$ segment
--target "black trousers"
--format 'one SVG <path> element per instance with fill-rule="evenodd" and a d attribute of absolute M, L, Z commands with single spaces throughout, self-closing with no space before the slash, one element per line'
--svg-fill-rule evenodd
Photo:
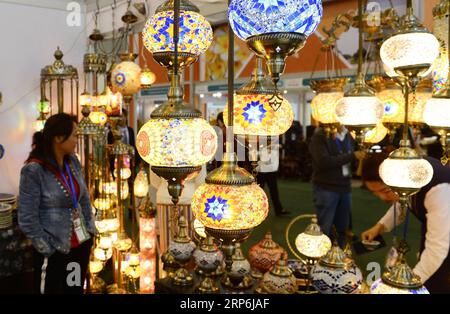
<path fill-rule="evenodd" d="M 91 249 L 93 242 L 92 238 L 75 248 L 71 249 L 68 254 L 63 254 L 57 251 L 48 258 L 45 274 L 45 285 L 44 294 L 82 294 L 88 268 Z M 41 290 L 42 280 L 41 275 L 45 257 L 34 249 L 33 248 L 34 271 L 34 293 L 40 294 Z M 72 281 L 75 276 L 79 276 L 81 285 L 68 286 L 68 282 L 72 282 Z M 68 267 L 68 263 L 78 263 L 79 267 Z M 76 273 L 79 268 L 80 274 Z"/>
<path fill-rule="evenodd" d="M 270 196 L 276 213 L 281 213 L 283 209 L 279 196 L 279 194 L 277 182 L 277 172 L 269 172 L 265 173 L 259 172 L 257 176 L 257 183 L 261 186 L 259 187 L 264 188 L 266 182 L 269 188 Z"/>

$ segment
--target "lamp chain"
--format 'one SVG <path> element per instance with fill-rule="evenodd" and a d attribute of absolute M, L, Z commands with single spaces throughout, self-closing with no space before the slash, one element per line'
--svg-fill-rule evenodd
<path fill-rule="evenodd" d="M 234 145 L 234 134 L 233 130 L 234 118 L 234 61 L 234 34 L 230 22 L 228 25 L 228 38 L 229 42 L 228 53 L 228 124 L 226 142 L 227 142 L 226 147 L 226 152 L 231 152 L 230 150 Z M 231 0 L 228 0 L 228 5 L 231 5 Z"/>
<path fill-rule="evenodd" d="M 363 5 L 362 0 L 358 0 L 358 12 L 359 30 L 359 34 L 358 63 L 358 76 L 359 78 L 362 74 L 363 53 Z"/>

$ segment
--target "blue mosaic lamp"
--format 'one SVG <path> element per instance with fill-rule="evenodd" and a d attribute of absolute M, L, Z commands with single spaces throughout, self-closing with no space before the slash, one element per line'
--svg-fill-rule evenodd
<path fill-rule="evenodd" d="M 266 58 L 269 72 L 275 84 L 279 81 L 280 76 L 284 71 L 286 58 L 300 50 L 304 45 L 308 36 L 314 32 L 321 21 L 323 10 L 321 0 L 232 0 L 229 7 L 228 14 L 229 20 L 235 34 L 241 39 L 246 41 L 250 49 L 259 56 Z"/>
<path fill-rule="evenodd" d="M 198 56 L 206 52 L 210 45 L 213 39 L 213 33 L 210 23 L 200 14 L 198 8 L 187 0 L 180 0 L 180 20 L 179 29 L 178 58 L 180 68 L 186 67 L 193 63 L 197 60 Z M 173 66 L 174 50 L 175 50 L 174 39 L 174 0 L 168 0 L 157 8 L 154 15 L 148 19 L 142 32 L 144 46 L 153 54 L 153 58 L 162 66 L 170 68 Z"/>

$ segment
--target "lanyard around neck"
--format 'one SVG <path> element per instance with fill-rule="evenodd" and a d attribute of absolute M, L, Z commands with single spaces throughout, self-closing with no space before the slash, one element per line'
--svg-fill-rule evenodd
<path fill-rule="evenodd" d="M 60 174 L 62 178 L 62 179 L 66 185 L 70 190 L 70 192 L 74 208 L 77 208 L 78 206 L 78 202 L 75 187 L 73 181 L 72 174 L 68 165 L 67 161 L 65 161 L 64 164 L 64 166 L 69 178 L 69 182 L 67 180 L 65 176 L 63 170 L 58 167 L 59 172 L 60 170 Z"/>
<path fill-rule="evenodd" d="M 346 139 L 345 137 L 343 141 L 341 141 L 337 138 L 335 138 L 335 141 L 338 148 L 339 153 L 341 154 L 343 153 L 343 149 L 342 145 L 344 141 L 346 141 L 347 147 L 347 153 L 351 152 L 350 151 L 350 141 L 346 140 Z"/>

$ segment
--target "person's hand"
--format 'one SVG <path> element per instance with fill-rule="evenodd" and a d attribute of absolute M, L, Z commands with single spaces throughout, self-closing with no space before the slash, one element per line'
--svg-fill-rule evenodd
<path fill-rule="evenodd" d="M 362 240 L 371 241 L 375 238 L 382 233 L 384 228 L 383 225 L 378 223 L 378 224 L 367 230 L 361 234 L 361 238 Z"/>
<path fill-rule="evenodd" d="M 354 154 L 356 159 L 361 160 L 365 159 L 365 158 L 367 154 L 367 152 L 365 151 L 355 151 Z"/>

